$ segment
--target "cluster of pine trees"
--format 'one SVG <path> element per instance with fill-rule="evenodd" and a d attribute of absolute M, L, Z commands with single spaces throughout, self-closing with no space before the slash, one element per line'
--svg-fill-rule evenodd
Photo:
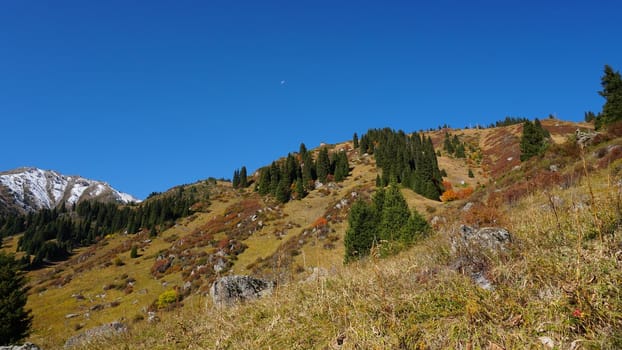
<path fill-rule="evenodd" d="M 516 117 L 506 116 L 505 119 L 497 121 L 493 124 L 492 124 L 488 127 L 501 127 L 514 125 L 523 123 L 529 121 L 529 119 L 522 117 Z"/>
<path fill-rule="evenodd" d="M 241 166 L 243 167 L 240 169 L 235 169 L 234 172 L 233 176 L 232 183 L 233 188 L 244 188 L 248 187 L 249 183 L 248 182 L 247 170 L 245 166 Z"/>
<path fill-rule="evenodd" d="M 349 174 L 350 169 L 348 160 L 345 152 L 334 152 L 330 155 L 326 147 L 321 147 L 316 160 L 312 156 L 304 144 L 300 145 L 299 152 L 295 154 L 290 153 L 284 161 L 278 162 L 274 162 L 269 166 L 259 169 L 259 178 L 255 189 L 262 195 L 272 194 L 279 202 L 284 203 L 288 201 L 293 197 L 300 199 L 304 197 L 309 191 L 315 188 L 315 181 L 318 180 L 323 183 L 330 181 L 343 181 Z"/>
<path fill-rule="evenodd" d="M 600 129 L 616 122 L 622 120 L 622 78 L 619 72 L 614 70 L 610 65 L 604 65 L 604 73 L 601 79 L 601 85 L 604 89 L 598 93 L 605 99 L 605 104 L 603 105 L 602 112 L 596 115 L 592 112 L 586 112 L 585 116 L 585 120 L 589 122 L 594 121 L 596 130 Z"/>
<path fill-rule="evenodd" d="M 0 237 L 25 232 L 18 242 L 18 249 L 27 253 L 22 262 L 36 268 L 46 261 L 65 260 L 74 248 L 91 244 L 107 234 L 124 230 L 130 233 L 136 233 L 142 228 L 151 230 L 151 235 L 157 235 L 157 230 L 172 225 L 176 219 L 189 215 L 191 206 L 197 201 L 193 191 L 185 191 L 182 186 L 173 194 L 168 194 L 153 198 L 138 206 L 120 206 L 114 203 L 104 203 L 93 201 L 83 201 L 69 210 L 63 205 L 58 208 L 41 210 L 35 213 L 8 218 L 0 229 Z M 28 256 L 33 256 L 32 261 Z"/>
<path fill-rule="evenodd" d="M 443 149 L 449 154 L 457 158 L 466 158 L 464 143 L 460 142 L 460 141 L 457 135 L 452 135 L 446 131 L 443 145 Z"/>
<path fill-rule="evenodd" d="M 541 155 L 546 151 L 549 143 L 550 134 L 541 124 L 537 118 L 532 122 L 528 120 L 523 123 L 523 132 L 520 143 L 520 149 L 521 151 L 520 160 L 524 161 L 534 156 Z"/>
<path fill-rule="evenodd" d="M 377 179 L 377 185 L 384 186 L 393 181 L 401 184 L 430 199 L 438 200 L 443 191 L 441 174 L 431 138 L 415 133 L 408 135 L 403 130 L 395 131 L 389 128 L 382 129 L 371 129 L 361 137 L 359 144 L 361 153 L 374 154 L 377 165 L 382 171 L 382 177 Z"/>
<path fill-rule="evenodd" d="M 387 189 L 379 188 L 374 195 L 371 204 L 360 199 L 352 205 L 348 220 L 349 226 L 344 237 L 345 253 L 345 263 L 369 255 L 371 248 L 380 244 L 382 254 L 390 254 L 407 247 L 414 243 L 417 239 L 429 232 L 430 228 L 426 220 L 416 210 L 410 211 L 408 206 L 396 183 L 392 183 Z"/>

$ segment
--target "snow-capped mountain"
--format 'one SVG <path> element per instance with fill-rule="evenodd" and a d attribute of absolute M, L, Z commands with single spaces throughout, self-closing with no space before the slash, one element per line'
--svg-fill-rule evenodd
<path fill-rule="evenodd" d="M 64 203 L 71 205 L 85 199 L 93 199 L 105 201 L 116 201 L 122 203 L 141 202 L 132 196 L 118 191 L 105 182 L 92 180 L 77 176 L 67 176 L 51 170 L 44 170 L 36 168 L 19 168 L 0 173 L 0 211 L 11 211 L 28 212 L 46 208 L 51 209 Z"/>

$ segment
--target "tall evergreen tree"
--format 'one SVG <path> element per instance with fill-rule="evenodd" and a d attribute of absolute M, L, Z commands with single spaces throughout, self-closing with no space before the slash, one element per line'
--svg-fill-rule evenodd
<path fill-rule="evenodd" d="M 241 188 L 245 188 L 248 187 L 248 179 L 247 170 L 245 166 L 242 166 L 242 167 L 239 174 L 239 185 Z"/>
<path fill-rule="evenodd" d="M 260 195 L 267 195 L 271 190 L 271 180 L 270 169 L 269 167 L 265 167 L 260 169 L 259 174 L 259 180 L 256 186 L 256 189 Z"/>
<path fill-rule="evenodd" d="M 373 208 L 375 212 L 376 217 L 379 221 L 374 224 L 377 226 L 382 215 L 386 196 L 386 192 L 387 192 L 385 188 L 379 188 L 374 194 L 372 198 Z"/>
<path fill-rule="evenodd" d="M 330 172 L 330 161 L 327 148 L 323 147 L 319 152 L 318 157 L 316 161 L 316 168 L 317 176 L 320 182 L 325 183 L 327 182 L 327 178 Z"/>
<path fill-rule="evenodd" d="M 343 181 L 347 177 L 349 173 L 349 165 L 346 153 L 344 152 L 339 152 L 334 155 L 334 180 L 337 182 Z"/>
<path fill-rule="evenodd" d="M 622 120 L 622 79 L 620 74 L 618 71 L 614 71 L 612 67 L 608 65 L 605 65 L 604 70 L 604 74 L 601 78 L 601 83 L 603 90 L 598 92 L 606 100 L 601 113 L 596 119 L 595 125 L 597 129 L 617 121 Z"/>
<path fill-rule="evenodd" d="M 20 341 L 28 335 L 32 321 L 32 317 L 29 312 L 25 307 L 27 300 L 27 293 L 26 282 L 23 274 L 19 270 L 19 264 L 12 255 L 8 255 L 0 251 L 0 345 L 5 345 L 14 344 Z"/>
<path fill-rule="evenodd" d="M 234 188 L 238 188 L 240 181 L 240 173 L 238 169 L 235 169 L 234 172 L 232 182 L 232 187 Z"/>
<path fill-rule="evenodd" d="M 369 139 L 365 133 L 361 138 L 359 143 L 360 153 L 362 154 L 369 153 Z"/>
<path fill-rule="evenodd" d="M 285 165 L 282 174 L 286 179 L 288 185 L 292 185 L 296 178 L 301 177 L 301 172 L 300 165 L 296 157 L 290 153 L 286 159 Z"/>
<path fill-rule="evenodd" d="M 398 240 L 402 235 L 402 230 L 407 227 L 408 221 L 410 216 L 410 212 L 407 204 L 396 183 L 392 183 L 386 192 L 381 212 L 381 216 L 379 229 L 380 237 L 385 240 L 392 241 Z"/>
<path fill-rule="evenodd" d="M 301 157 L 301 159 L 304 159 L 304 155 L 308 152 L 305 144 L 303 143 L 301 143 L 299 147 L 299 153 Z"/>
<path fill-rule="evenodd" d="M 277 188 L 281 179 L 281 171 L 279 167 L 276 162 L 273 162 L 270 167 L 270 193 L 271 193 L 276 196 Z"/>
<path fill-rule="evenodd" d="M 547 139 L 548 132 L 541 125 L 537 118 L 535 122 L 527 121 L 523 122 L 523 132 L 520 143 L 520 149 L 521 151 L 520 160 L 524 161 L 534 156 L 543 154 L 548 144 Z"/>
<path fill-rule="evenodd" d="M 361 200 L 358 200 L 352 205 L 348 219 L 349 225 L 344 237 L 345 255 L 345 261 L 346 263 L 364 256 L 369 255 L 370 250 L 376 240 L 376 218 L 375 212 L 371 205 Z"/>
<path fill-rule="evenodd" d="M 276 198 L 279 202 L 284 203 L 288 202 L 290 198 L 291 194 L 289 185 L 286 178 L 282 178 L 278 183 L 275 195 Z"/>
<path fill-rule="evenodd" d="M 357 133 L 355 132 L 353 135 L 353 145 L 354 149 L 358 149 L 359 147 L 359 141 Z"/>
<path fill-rule="evenodd" d="M 306 190 L 312 190 L 314 187 L 314 163 L 312 159 L 311 154 L 307 152 L 301 155 L 302 162 L 301 165 L 301 174 L 303 186 Z"/>

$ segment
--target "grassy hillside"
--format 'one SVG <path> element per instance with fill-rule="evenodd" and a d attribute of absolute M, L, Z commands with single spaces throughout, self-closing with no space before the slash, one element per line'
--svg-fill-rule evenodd
<path fill-rule="evenodd" d="M 373 157 L 347 151 L 352 171 L 346 181 L 315 190 L 302 200 L 279 204 L 248 189 L 236 190 L 220 182 L 207 207 L 151 239 L 146 232 L 136 235 L 113 234 L 92 247 L 80 250 L 70 261 L 30 273 L 32 290 L 28 305 L 35 314 L 31 341 L 48 348 L 59 348 L 69 336 L 112 320 L 123 320 L 132 327 L 129 336 L 104 344 L 90 346 L 97 348 L 345 348 L 487 348 L 494 344 L 508 348 L 541 347 L 540 337 L 548 337 L 566 349 L 570 343 L 614 348 L 620 345 L 620 294 L 615 282 L 620 280 L 620 238 L 616 235 L 619 203 L 617 183 L 619 177 L 616 160 L 600 167 L 607 156 L 594 153 L 610 144 L 602 144 L 585 153 L 589 178 L 581 176 L 582 162 L 576 154 L 563 158 L 559 153 L 520 165 L 518 147 L 520 124 L 504 128 L 451 130 L 471 147 L 464 160 L 440 155 L 439 166 L 447 171 L 450 184 L 478 189 L 471 198 L 448 203 L 428 200 L 408 190 L 402 190 L 410 206 L 429 218 L 439 216 L 435 234 L 400 256 L 381 260 L 376 258 L 343 267 L 343 241 L 349 207 L 356 198 L 371 196 L 377 173 Z M 460 223 L 503 223 L 516 237 L 510 254 L 490 258 L 489 278 L 497 287 L 491 292 L 476 287 L 469 278 L 451 269 L 450 241 Z M 252 274 L 279 281 L 275 296 L 229 309 L 215 308 L 205 293 L 214 277 L 218 276 L 207 257 L 220 249 L 226 252 L 224 273 Z M 160 294 L 171 289 L 185 290 L 184 306 L 170 311 L 152 307 Z M 557 143 L 565 142 L 579 125 L 549 119 L 542 122 Z M 315 266 L 326 270 L 327 277 L 305 282 Z M 174 256 L 171 267 L 163 273 L 153 272 L 166 257 Z M 147 310 L 155 310 L 163 322 L 146 323 Z M 438 150 L 445 132 L 430 133 Z M 561 170 L 555 175 L 542 176 L 554 162 Z M 469 213 L 460 210 L 468 199 L 477 203 Z M 130 246 L 138 246 L 139 258 L 130 258 Z M 469 167 L 476 174 L 472 179 L 467 174 Z M 349 142 L 334 147 L 348 149 Z M 7 241 L 3 249 L 15 247 Z M 580 317 L 572 316 L 578 308 Z"/>
<path fill-rule="evenodd" d="M 392 258 L 380 260 L 374 257 L 346 267 L 338 266 L 325 278 L 282 286 L 272 297 L 226 309 L 215 307 L 209 299 L 198 295 L 187 299 L 185 308 L 165 314 L 158 325 L 136 324 L 130 334 L 111 343 L 93 345 L 93 348 L 163 348 L 263 349 L 276 348 L 299 349 L 383 349 L 387 348 L 416 349 L 458 348 L 467 349 L 516 349 L 553 347 L 561 349 L 616 349 L 622 347 L 622 295 L 619 284 L 622 279 L 622 242 L 619 231 L 621 199 L 619 185 L 622 163 L 615 161 L 606 169 L 592 170 L 570 187 L 553 186 L 542 192 L 536 191 L 509 205 L 503 205 L 496 213 L 513 235 L 513 243 L 508 253 L 490 257 L 488 276 L 495 286 L 492 292 L 479 288 L 467 277 L 452 269 L 451 239 L 463 217 L 442 226 L 435 235 L 410 250 Z"/>

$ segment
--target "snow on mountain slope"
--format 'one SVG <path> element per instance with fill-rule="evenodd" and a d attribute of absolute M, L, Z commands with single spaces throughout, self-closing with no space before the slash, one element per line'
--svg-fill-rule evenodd
<path fill-rule="evenodd" d="M 4 198 L 0 198 L 4 207 L 15 207 L 20 211 L 32 211 L 47 208 L 53 208 L 64 203 L 71 205 L 83 199 L 92 199 L 116 201 L 121 203 L 138 202 L 141 201 L 128 194 L 120 192 L 104 182 L 86 179 L 78 176 L 66 176 L 54 171 L 35 168 L 20 168 L 0 173 L 0 194 Z"/>

